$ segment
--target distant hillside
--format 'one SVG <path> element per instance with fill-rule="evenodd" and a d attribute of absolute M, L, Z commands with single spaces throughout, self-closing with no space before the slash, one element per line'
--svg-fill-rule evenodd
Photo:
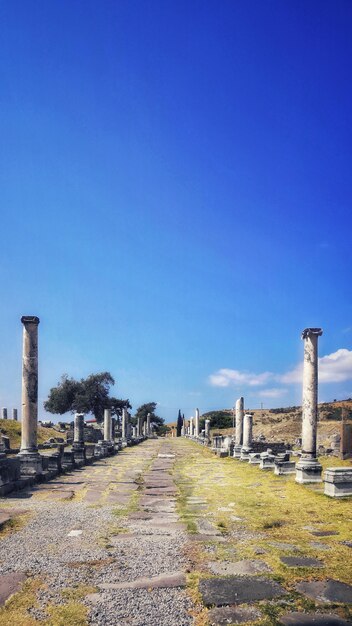
<path fill-rule="evenodd" d="M 302 412 L 301 407 L 284 407 L 276 409 L 249 409 L 253 415 L 253 434 L 255 438 L 263 434 L 267 441 L 277 441 L 282 440 L 292 444 L 301 434 Z M 318 445 L 328 445 L 332 436 L 339 432 L 343 411 L 345 420 L 352 420 L 352 399 L 346 400 L 319 404 Z M 220 431 L 224 434 L 228 434 L 232 433 L 232 420 L 233 412 L 227 409 L 216 412 L 215 411 L 202 415 L 202 419 L 211 418 L 211 432 Z M 215 418 L 219 415 L 219 421 Z M 227 421 L 226 428 L 224 422 Z M 215 426 L 218 422 L 219 426 Z"/>
<path fill-rule="evenodd" d="M 16 448 L 20 447 L 21 439 L 21 422 L 16 421 L 12 420 L 6 420 L 0 419 L 0 433 L 10 438 L 10 444 L 12 448 Z M 52 437 L 64 437 L 65 439 L 65 434 L 59 432 L 59 430 L 38 426 L 38 443 L 41 444 L 45 442 Z"/>

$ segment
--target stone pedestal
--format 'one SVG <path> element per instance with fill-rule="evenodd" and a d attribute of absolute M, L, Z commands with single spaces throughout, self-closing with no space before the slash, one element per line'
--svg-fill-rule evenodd
<path fill-rule="evenodd" d="M 316 443 L 317 437 L 318 365 L 318 337 L 322 335 L 322 330 L 319 328 L 308 328 L 303 331 L 302 336 L 304 343 L 303 391 L 302 412 L 302 452 L 300 460 L 296 465 L 296 482 L 303 484 L 310 483 L 321 482 L 322 467 L 317 459 Z"/>
<path fill-rule="evenodd" d="M 286 461 L 279 459 L 275 458 L 274 463 L 274 474 L 279 475 L 284 475 L 291 474 L 295 473 L 296 469 L 296 463 L 292 461 Z"/>
<path fill-rule="evenodd" d="M 260 464 L 260 453 L 249 453 L 249 464 L 253 464 L 258 465 Z"/>
<path fill-rule="evenodd" d="M 329 468 L 324 472 L 324 491 L 325 495 L 332 497 L 343 497 L 352 496 L 352 468 L 346 467 L 335 467 Z"/>
<path fill-rule="evenodd" d="M 263 470 L 273 470 L 275 467 L 275 455 L 273 454 L 271 449 L 268 449 L 267 451 L 260 454 L 260 463 L 259 468 Z"/>

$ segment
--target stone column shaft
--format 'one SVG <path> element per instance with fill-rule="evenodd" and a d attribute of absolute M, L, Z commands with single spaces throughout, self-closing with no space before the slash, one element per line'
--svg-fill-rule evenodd
<path fill-rule="evenodd" d="M 243 446 L 246 450 L 251 449 L 252 439 L 253 418 L 253 414 L 249 413 L 244 414 L 243 427 Z"/>
<path fill-rule="evenodd" d="M 210 430 L 210 421 L 211 420 L 207 419 L 205 421 L 205 438 L 209 438 Z"/>
<path fill-rule="evenodd" d="M 76 415 L 75 413 L 74 424 L 74 444 L 78 444 L 82 446 L 84 445 L 84 414 L 81 414 L 77 413 Z"/>
<path fill-rule="evenodd" d="M 7 408 L 2 408 L 1 411 L 1 415 L 2 419 L 6 420 L 8 419 Z"/>
<path fill-rule="evenodd" d="M 109 409 L 104 409 L 104 441 L 109 442 L 111 442 L 112 438 L 112 427 L 111 410 Z"/>
<path fill-rule="evenodd" d="M 195 412 L 194 427 L 194 435 L 195 437 L 199 437 L 199 409 L 197 408 Z"/>
<path fill-rule="evenodd" d="M 190 427 L 189 425 L 190 431 L 189 433 L 190 435 L 192 437 L 194 433 L 193 428 L 193 417 L 191 417 L 189 421 Z"/>
<path fill-rule="evenodd" d="M 16 408 L 13 408 L 12 411 L 12 418 L 14 421 L 18 421 L 18 413 Z"/>
<path fill-rule="evenodd" d="M 26 454 L 37 453 L 37 429 L 38 407 L 38 330 L 39 318 L 34 316 L 24 316 L 20 319 L 23 325 L 23 347 L 22 370 L 22 417 L 21 440 L 21 454 Z"/>
<path fill-rule="evenodd" d="M 126 408 L 123 408 L 122 411 L 122 439 L 126 440 L 127 438 L 127 412 Z"/>
<path fill-rule="evenodd" d="M 244 407 L 244 400 L 241 396 L 236 402 L 235 408 L 236 414 L 236 426 L 235 445 L 240 447 L 243 443 L 243 429 Z"/>
<path fill-rule="evenodd" d="M 303 331 L 302 336 L 304 343 L 303 383 L 302 406 L 302 451 L 300 459 L 296 466 L 296 482 L 302 483 L 321 482 L 322 467 L 319 463 L 316 457 L 317 449 L 316 445 L 317 437 L 318 397 L 318 337 L 322 335 L 322 329 L 318 328 L 308 328 Z"/>
<path fill-rule="evenodd" d="M 146 432 L 147 436 L 150 436 L 151 434 L 151 415 L 152 414 L 148 413 L 147 418 L 147 423 Z"/>

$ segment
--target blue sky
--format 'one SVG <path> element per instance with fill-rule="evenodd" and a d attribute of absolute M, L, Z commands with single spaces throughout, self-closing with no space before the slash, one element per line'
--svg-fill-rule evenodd
<path fill-rule="evenodd" d="M 188 417 L 198 405 L 201 411 L 232 406 L 239 395 L 244 395 L 247 408 L 299 404 L 302 395 L 298 367 L 304 350 L 299 334 L 306 326 L 321 326 L 324 330 L 319 349 L 323 358 L 320 400 L 352 396 L 351 203 L 351 116 L 352 4 L 348 1 L 281 0 L 161 1 L 14 0 L 0 3 L 1 136 L 0 155 L 1 212 L 0 281 L 0 405 L 20 407 L 21 357 L 21 314 L 40 316 L 40 401 L 65 371 L 76 378 L 107 369 L 117 378 L 116 396 L 129 398 L 135 408 L 147 401 L 159 401 L 159 414 L 169 421 L 182 409 Z"/>

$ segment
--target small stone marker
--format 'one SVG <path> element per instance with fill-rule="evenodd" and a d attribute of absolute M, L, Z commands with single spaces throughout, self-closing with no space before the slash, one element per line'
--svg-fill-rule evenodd
<path fill-rule="evenodd" d="M 284 595 L 287 592 L 277 583 L 268 579 L 229 577 L 227 578 L 215 578 L 201 581 L 199 587 L 204 602 L 206 606 L 218 606 L 240 604 L 259 600 L 270 599 Z"/>
<path fill-rule="evenodd" d="M 308 614 L 300 612 L 293 612 L 285 615 L 279 618 L 280 622 L 286 626 L 347 626 L 351 623 L 344 620 L 337 615 L 331 614 L 322 614 L 314 613 Z"/>
<path fill-rule="evenodd" d="M 321 581 L 302 581 L 297 584 L 296 588 L 299 592 L 312 599 L 319 602 L 326 603 L 334 602 L 341 603 L 352 603 L 352 586 L 332 579 L 328 579 Z"/>
<path fill-rule="evenodd" d="M 323 563 L 317 559 L 309 557 L 280 557 L 280 560 L 286 565 L 290 567 L 324 567 L 324 563 Z"/>
<path fill-rule="evenodd" d="M 81 530 L 71 530 L 67 535 L 67 537 L 76 537 L 81 535 L 83 531 Z"/>

